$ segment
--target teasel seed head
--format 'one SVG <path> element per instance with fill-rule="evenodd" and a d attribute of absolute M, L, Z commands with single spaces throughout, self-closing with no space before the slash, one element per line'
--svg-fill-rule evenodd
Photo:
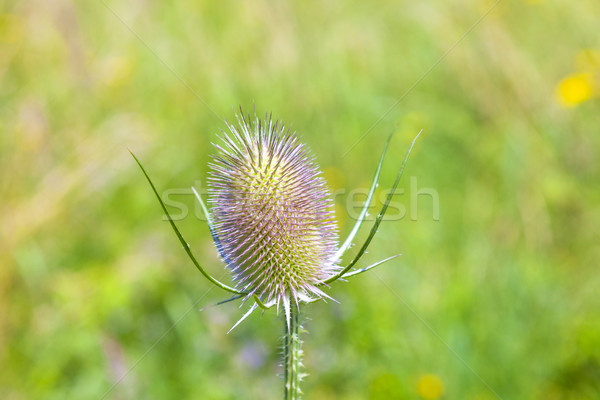
<path fill-rule="evenodd" d="M 215 242 L 222 259 L 232 271 L 238 289 L 256 296 L 265 303 L 282 303 L 288 312 L 291 298 L 296 302 L 316 297 L 328 297 L 316 285 L 341 270 L 334 261 L 339 238 L 333 207 L 333 201 L 314 157 L 295 134 L 267 115 L 263 120 L 242 114 L 237 116 L 238 125 L 227 124 L 230 132 L 223 132 L 222 144 L 214 144 L 219 153 L 214 156 L 209 177 L 209 201 L 213 221 Z"/>

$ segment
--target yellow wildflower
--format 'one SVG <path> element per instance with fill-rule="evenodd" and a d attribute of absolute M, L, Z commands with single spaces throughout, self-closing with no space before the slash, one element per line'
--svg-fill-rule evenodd
<path fill-rule="evenodd" d="M 437 375 L 431 374 L 423 374 L 419 379 L 417 383 L 417 392 L 420 397 L 426 400 L 434 400 L 439 399 L 443 395 L 444 391 L 444 386 L 442 381 Z"/>
<path fill-rule="evenodd" d="M 591 98 L 593 93 L 593 75 L 590 73 L 577 73 L 568 76 L 560 82 L 557 88 L 557 96 L 560 103 L 566 107 L 573 107 Z"/>

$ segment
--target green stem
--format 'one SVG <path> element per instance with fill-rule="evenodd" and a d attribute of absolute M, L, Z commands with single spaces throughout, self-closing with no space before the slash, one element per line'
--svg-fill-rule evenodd
<path fill-rule="evenodd" d="M 290 324 L 288 329 L 287 322 L 284 317 L 284 400 L 299 400 L 301 392 L 300 387 L 301 376 L 300 369 L 302 365 L 301 360 L 302 353 L 301 346 L 301 342 L 299 335 L 301 327 L 299 321 L 299 310 L 292 301 L 290 309 Z"/>

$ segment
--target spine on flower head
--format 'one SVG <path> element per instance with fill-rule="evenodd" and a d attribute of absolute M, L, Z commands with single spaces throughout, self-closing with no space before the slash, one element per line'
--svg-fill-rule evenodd
<path fill-rule="evenodd" d="M 315 296 L 321 297 L 325 294 L 317 288 L 318 284 L 339 270 L 334 261 L 338 242 L 338 236 L 332 199 L 316 162 L 306 146 L 298 140 L 296 133 L 286 129 L 284 125 L 268 116 L 263 119 L 238 116 L 238 125 L 228 124 L 229 132 L 223 133 L 221 143 L 215 145 L 218 151 L 211 164 L 209 200 L 214 224 L 215 242 L 224 261 L 233 272 L 237 287 L 258 297 L 265 302 L 282 303 L 289 315 L 290 299 L 295 302 Z"/>

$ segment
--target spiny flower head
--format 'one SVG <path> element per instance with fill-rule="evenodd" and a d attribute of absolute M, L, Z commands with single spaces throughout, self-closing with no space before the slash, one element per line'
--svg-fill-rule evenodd
<path fill-rule="evenodd" d="M 251 295 L 255 295 L 265 303 L 283 304 L 287 312 L 291 297 L 297 302 L 316 296 L 327 296 L 316 286 L 341 269 L 335 264 L 338 238 L 332 199 L 313 156 L 305 145 L 299 142 L 297 135 L 269 116 L 263 119 L 237 116 L 238 125 L 227 124 L 230 132 L 223 133 L 222 144 L 215 145 L 219 153 L 213 157 L 209 179 L 209 201 L 213 223 L 215 243 L 223 260 L 233 272 L 238 289 Z"/>

